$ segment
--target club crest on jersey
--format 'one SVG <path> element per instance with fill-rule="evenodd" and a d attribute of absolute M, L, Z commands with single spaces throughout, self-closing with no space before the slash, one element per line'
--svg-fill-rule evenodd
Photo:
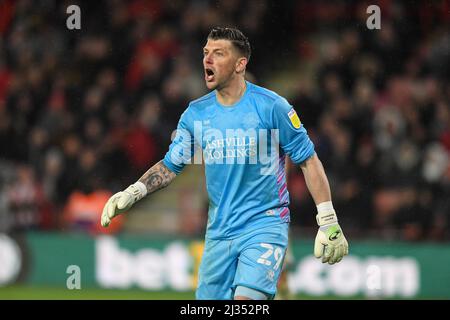
<path fill-rule="evenodd" d="M 301 122 L 294 108 L 293 108 L 288 112 L 288 116 L 294 128 L 299 129 L 301 125 Z"/>

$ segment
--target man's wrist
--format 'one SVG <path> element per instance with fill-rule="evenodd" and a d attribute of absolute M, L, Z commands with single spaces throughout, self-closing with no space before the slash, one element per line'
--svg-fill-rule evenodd
<path fill-rule="evenodd" d="M 328 202 L 323 202 L 317 205 L 317 210 L 318 212 L 316 216 L 316 220 L 318 225 L 321 226 L 337 223 L 337 217 L 331 201 L 326 201 Z"/>
<path fill-rule="evenodd" d="M 130 193 L 133 197 L 134 198 L 134 202 L 138 201 L 144 197 L 147 193 L 147 189 L 145 185 L 145 184 L 140 181 L 138 181 L 128 187 L 125 191 L 126 192 Z"/>

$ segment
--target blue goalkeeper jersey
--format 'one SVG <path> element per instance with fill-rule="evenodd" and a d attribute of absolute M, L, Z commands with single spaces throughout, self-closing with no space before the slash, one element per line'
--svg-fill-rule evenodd
<path fill-rule="evenodd" d="M 289 206 L 289 195 L 286 184 L 285 165 L 286 154 L 296 164 L 300 164 L 314 154 L 314 146 L 294 109 L 285 99 L 274 92 L 246 81 L 246 90 L 240 100 L 231 106 L 220 105 L 216 97 L 216 90 L 200 98 L 191 102 L 180 118 L 175 136 L 163 160 L 164 164 L 177 175 L 181 172 L 186 164 L 204 164 L 209 205 L 206 239 L 232 239 L 247 232 L 267 226 L 290 222 Z"/>

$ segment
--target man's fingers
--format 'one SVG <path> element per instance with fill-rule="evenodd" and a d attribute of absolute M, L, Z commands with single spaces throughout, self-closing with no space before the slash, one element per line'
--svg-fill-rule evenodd
<path fill-rule="evenodd" d="M 116 208 L 117 202 L 117 196 L 114 196 L 108 201 L 107 206 L 107 214 L 110 219 L 112 219 L 115 215 Z"/>
<path fill-rule="evenodd" d="M 106 203 L 103 209 L 101 217 L 101 220 L 102 226 L 105 220 L 105 216 L 107 215 L 107 205 Z"/>
<path fill-rule="evenodd" d="M 101 223 L 103 227 L 107 227 L 109 225 L 110 221 L 109 217 L 108 216 L 108 209 L 110 201 L 110 199 L 109 198 L 103 209 L 101 217 Z"/>
<path fill-rule="evenodd" d="M 336 263 L 343 255 L 343 246 L 337 246 L 339 247 L 335 248 L 333 255 L 330 259 L 329 263 L 332 264 Z"/>
<path fill-rule="evenodd" d="M 103 227 L 108 227 L 111 221 L 107 215 L 105 214 L 103 214 L 101 218 L 101 223 Z"/>
<path fill-rule="evenodd" d="M 335 263 L 337 259 L 338 255 L 338 250 L 340 249 L 336 248 L 335 248 L 331 257 L 329 258 L 328 263 L 329 264 L 331 265 Z"/>
<path fill-rule="evenodd" d="M 335 251 L 335 247 L 331 245 L 327 245 L 325 248 L 325 250 L 324 254 L 325 258 L 331 258 Z"/>
<path fill-rule="evenodd" d="M 338 263 L 342 260 L 343 256 L 339 257 L 336 261 L 336 263 Z"/>
<path fill-rule="evenodd" d="M 327 263 L 330 259 L 332 256 L 334 252 L 334 247 L 330 245 L 326 245 L 325 248 L 323 257 L 322 262 L 323 263 Z"/>
<path fill-rule="evenodd" d="M 321 258 L 324 250 L 324 246 L 317 238 L 315 241 L 314 250 L 314 254 L 316 258 Z"/>
<path fill-rule="evenodd" d="M 106 205 L 105 203 L 101 217 L 101 223 L 103 227 L 107 227 L 109 225 L 110 221 L 109 217 L 108 216 L 108 212 L 107 212 L 109 200 L 108 201 Z"/>
<path fill-rule="evenodd" d="M 117 202 L 117 208 L 120 210 L 124 209 L 128 206 L 131 199 L 131 198 L 127 193 L 123 193 L 119 198 Z"/>
<path fill-rule="evenodd" d="M 126 193 L 122 192 L 118 192 L 108 199 L 103 209 L 101 218 L 101 222 L 102 226 L 107 227 L 111 222 L 114 217 L 119 214 L 118 210 L 121 210 L 129 206 L 131 200 L 132 200 L 131 196 Z"/>
<path fill-rule="evenodd" d="M 131 199 L 132 200 L 131 196 L 126 193 L 122 192 L 118 192 L 108 199 L 103 209 L 101 218 L 101 222 L 102 226 L 106 227 L 110 224 L 112 219 L 121 212 L 120 210 L 127 208 L 130 204 Z"/>
<path fill-rule="evenodd" d="M 343 252 L 344 254 L 339 257 L 337 261 L 338 262 L 340 262 L 343 258 L 345 255 L 345 248 L 343 248 Z"/>
<path fill-rule="evenodd" d="M 314 247 L 314 254 L 316 258 L 321 258 L 322 263 L 327 263 L 331 265 L 341 261 L 344 255 L 348 255 L 348 243 L 345 237 L 340 238 L 336 239 L 331 239 L 331 236 L 335 234 L 336 231 L 330 230 L 327 229 L 323 230 L 319 228 L 319 230 L 316 236 Z M 327 237 L 327 232 L 329 234 Z"/>

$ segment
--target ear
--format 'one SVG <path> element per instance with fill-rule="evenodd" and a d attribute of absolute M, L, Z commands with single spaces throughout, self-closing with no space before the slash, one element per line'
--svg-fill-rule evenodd
<path fill-rule="evenodd" d="M 241 73 L 245 71 L 246 67 L 246 66 L 248 62 L 247 58 L 243 57 L 237 59 L 235 69 L 236 73 Z"/>

